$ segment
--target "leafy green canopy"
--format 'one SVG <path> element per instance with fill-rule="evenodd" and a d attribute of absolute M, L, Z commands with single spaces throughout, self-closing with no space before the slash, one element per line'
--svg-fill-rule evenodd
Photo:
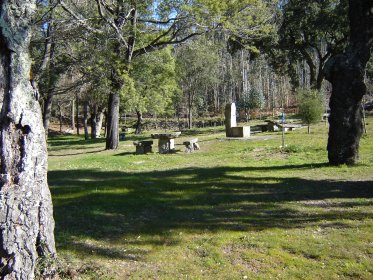
<path fill-rule="evenodd" d="M 133 61 L 132 66 L 127 83 L 132 83 L 131 87 L 127 86 L 122 93 L 123 103 L 125 109 L 131 111 L 135 110 L 143 113 L 147 112 L 158 115 L 171 113 L 171 107 L 172 99 L 178 92 L 178 86 L 176 81 L 175 68 L 175 60 L 172 55 L 172 48 L 169 47 L 159 51 L 150 53 L 137 58 Z"/>
<path fill-rule="evenodd" d="M 277 1 L 271 0 L 266 1 L 260 0 L 224 0 L 220 1 L 214 0 L 197 0 L 193 7 L 199 20 L 214 29 L 222 30 L 227 33 L 230 39 L 230 48 L 232 52 L 241 48 L 246 48 L 255 54 L 259 53 L 259 49 L 264 41 L 272 40 L 276 30 L 275 22 L 276 18 L 276 14 L 275 9 Z"/>
<path fill-rule="evenodd" d="M 217 77 L 216 76 L 219 59 L 214 43 L 210 41 L 205 38 L 201 38 L 198 40 L 194 41 L 190 44 L 186 45 L 182 47 L 177 50 L 177 71 L 179 80 L 187 82 L 189 87 L 193 90 L 199 91 L 200 87 L 212 85 L 216 82 Z"/>
<path fill-rule="evenodd" d="M 294 85 L 298 86 L 295 76 L 294 65 L 297 62 L 305 61 L 309 67 L 311 88 L 320 89 L 323 78 L 323 68 L 325 63 L 330 56 L 344 48 L 348 32 L 347 11 L 347 0 L 311 0 L 307 1 L 301 0 L 290 0 L 284 2 L 281 7 L 282 15 L 283 19 L 279 31 L 279 39 L 277 47 L 268 51 L 274 56 L 274 65 L 280 68 L 287 64 L 287 71 L 293 79 Z"/>

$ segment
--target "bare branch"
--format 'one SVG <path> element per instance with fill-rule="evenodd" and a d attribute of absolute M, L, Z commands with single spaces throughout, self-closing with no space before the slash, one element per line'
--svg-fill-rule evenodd
<path fill-rule="evenodd" d="M 127 42 L 124 38 L 120 29 L 112 19 L 108 17 L 104 14 L 102 0 L 96 0 L 98 11 L 100 15 L 115 31 L 120 42 L 121 43 L 126 47 L 128 47 L 128 43 Z"/>
<path fill-rule="evenodd" d="M 102 34 L 104 33 L 101 30 L 94 28 L 88 24 L 87 23 L 85 18 L 71 10 L 65 3 L 63 0 L 58 0 L 59 3 L 63 9 L 64 10 L 68 13 L 83 27 L 92 32 Z"/>
<path fill-rule="evenodd" d="M 45 17 L 49 15 L 56 7 L 59 4 L 57 3 L 56 3 L 50 7 L 40 18 L 36 19 L 35 19 L 33 23 L 36 24 L 37 24 L 43 21 Z"/>
<path fill-rule="evenodd" d="M 195 36 L 197 36 L 207 33 L 205 32 L 197 32 L 190 34 L 182 39 L 176 40 L 172 40 L 160 42 L 154 44 L 150 44 L 147 46 L 140 49 L 134 51 L 133 56 L 134 57 L 136 57 L 152 51 L 159 50 L 164 48 L 169 45 L 173 45 L 177 44 L 182 43 Z"/>
<path fill-rule="evenodd" d="M 106 1 L 107 0 L 102 0 L 102 4 L 105 8 L 110 14 L 115 15 L 115 13 L 114 9 L 109 6 Z"/>
<path fill-rule="evenodd" d="M 163 21 L 151 19 L 138 19 L 139 22 L 149 23 L 162 25 L 166 25 L 174 21 L 180 20 L 180 18 L 170 18 L 167 20 Z"/>

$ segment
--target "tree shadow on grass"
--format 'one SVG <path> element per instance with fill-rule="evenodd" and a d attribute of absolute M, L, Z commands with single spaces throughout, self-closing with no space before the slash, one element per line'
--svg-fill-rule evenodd
<path fill-rule="evenodd" d="M 348 227 L 342 221 L 373 218 L 371 214 L 363 211 L 354 211 L 354 207 L 373 205 L 373 201 L 366 200 L 360 201 L 360 198 L 373 198 L 373 181 L 348 181 L 310 180 L 299 178 L 279 178 L 271 176 L 271 171 L 287 169 L 292 170 L 299 169 L 325 167 L 325 164 L 309 165 L 301 165 L 258 167 L 190 168 L 161 171 L 135 173 L 93 170 L 83 170 L 49 171 L 49 181 L 53 195 L 56 224 L 57 241 L 67 247 L 71 246 L 87 254 L 91 251 L 108 257 L 129 258 L 136 258 L 147 252 L 135 252 L 131 254 L 116 252 L 110 249 L 92 249 L 92 245 L 81 244 L 77 246 L 76 237 L 97 239 L 118 240 L 127 235 L 135 235 L 148 234 L 152 236 L 161 236 L 172 230 L 216 231 L 220 230 L 237 231 L 255 231 L 273 228 L 301 228 L 306 226 L 334 224 Z M 263 171 L 267 175 L 262 177 L 249 176 L 251 171 Z M 145 242 L 157 244 L 168 241 L 155 238 Z M 330 202 L 331 199 L 343 199 L 343 201 Z"/>
<path fill-rule="evenodd" d="M 52 152 L 49 152 L 48 155 L 52 157 L 56 156 L 59 157 L 72 156 L 86 154 L 95 154 L 106 151 L 104 150 L 106 149 L 99 148 L 99 149 L 87 151 L 76 152 L 72 153 L 56 154 Z"/>
<path fill-rule="evenodd" d="M 224 133 L 225 132 L 225 128 L 223 127 L 210 127 L 203 130 L 199 129 L 193 129 L 181 130 L 181 136 L 187 136 L 192 137 L 192 136 L 196 137 L 201 136 L 208 136 L 214 134 L 220 133 Z"/>
<path fill-rule="evenodd" d="M 89 139 L 85 140 L 84 138 L 74 136 L 69 138 L 63 137 L 52 137 L 48 139 L 48 147 L 49 149 L 53 149 L 55 151 L 61 150 L 70 149 L 75 146 L 79 148 L 80 149 L 90 149 L 93 147 L 90 145 L 94 145 L 102 142 L 103 146 L 105 142 L 105 138 Z"/>

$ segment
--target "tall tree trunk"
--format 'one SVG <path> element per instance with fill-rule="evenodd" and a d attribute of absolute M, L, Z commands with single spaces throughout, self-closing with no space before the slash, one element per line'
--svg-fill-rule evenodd
<path fill-rule="evenodd" d="M 33 279 L 36 264 L 39 257 L 55 254 L 55 246 L 53 233 L 54 225 L 52 204 L 50 192 L 47 183 L 47 151 L 45 134 L 43 126 L 40 107 L 33 95 L 33 89 L 29 81 L 30 61 L 28 54 L 28 49 L 30 38 L 30 27 L 32 14 L 35 10 L 35 4 L 33 0 L 1 0 L 0 5 L 0 11 L 2 23 L 6 23 L 7 28 L 0 28 L 0 102 L 2 106 L 0 124 L 1 133 L 0 142 L 1 175 L 0 190 L 0 279 Z"/>
<path fill-rule="evenodd" d="M 325 75 L 332 85 L 332 93 L 330 101 L 330 110 L 329 123 L 328 154 L 329 162 L 334 165 L 345 164 L 355 164 L 359 158 L 359 144 L 363 129 L 362 120 L 362 110 L 361 101 L 366 91 L 366 87 L 364 83 L 364 76 L 366 65 L 369 59 L 373 41 L 373 0 L 349 0 L 349 10 L 350 28 L 351 32 L 349 45 L 345 52 L 334 56 L 329 59 L 325 68 Z"/>
<path fill-rule="evenodd" d="M 83 119 L 84 126 L 84 130 L 85 140 L 88 140 L 89 139 L 88 126 L 88 116 L 89 106 L 87 101 L 84 101 L 83 109 L 84 111 L 84 121 Z"/>
<path fill-rule="evenodd" d="M 74 132 L 75 128 L 75 101 L 76 100 L 72 99 L 71 104 L 71 128 Z"/>
<path fill-rule="evenodd" d="M 48 136 L 48 134 L 50 122 L 51 113 L 52 109 L 52 105 L 55 93 L 55 86 L 58 80 L 49 78 L 48 92 L 46 94 L 46 99 L 44 103 L 43 118 L 43 125 L 45 130 L 46 136 L 47 138 Z M 54 65 L 51 65 L 51 69 L 53 66 Z"/>
<path fill-rule="evenodd" d="M 107 112 L 104 112 L 104 119 L 105 121 L 103 122 L 104 132 L 104 136 L 106 139 L 107 135 L 107 120 L 108 116 Z"/>
<path fill-rule="evenodd" d="M 104 116 L 103 110 L 102 108 L 98 108 L 97 116 L 96 127 L 96 134 L 95 138 L 100 138 L 103 122 Z"/>
<path fill-rule="evenodd" d="M 106 138 L 106 149 L 117 149 L 119 145 L 119 115 L 120 97 L 119 93 L 121 89 L 125 86 L 122 80 L 115 69 L 113 69 L 112 77 L 113 91 L 109 96 L 109 102 L 107 115 Z M 127 71 L 131 62 L 132 58 L 136 41 L 136 34 L 137 14 L 136 1 L 130 1 L 131 6 L 131 10 L 128 18 L 130 23 L 130 30 L 128 40 L 128 44 L 126 47 L 125 59 L 124 60 L 126 67 Z M 125 22 L 126 22 L 123 18 L 123 13 L 126 2 L 121 0 L 118 7 L 115 21 L 114 21 L 118 29 L 120 30 Z M 119 59 L 123 60 L 121 52 L 121 47 L 118 39 L 114 51 Z"/>
<path fill-rule="evenodd" d="M 109 102 L 107 118 L 106 143 L 106 149 L 117 149 L 119 144 L 119 107 L 120 97 L 118 92 L 114 92 L 116 93 L 111 93 L 109 96 Z"/>
<path fill-rule="evenodd" d="M 321 57 L 320 60 L 318 71 L 317 79 L 316 83 L 316 87 L 315 90 L 316 88 L 319 92 L 321 90 L 323 81 L 325 76 L 323 70 L 323 62 Z"/>
<path fill-rule="evenodd" d="M 44 56 L 43 62 L 40 70 L 39 71 L 39 76 L 41 73 L 41 71 L 48 71 L 47 76 L 48 74 L 48 91 L 43 95 L 46 95 L 46 99 L 44 103 L 43 118 L 43 124 L 47 138 L 48 136 L 49 128 L 51 112 L 52 104 L 54 96 L 54 91 L 57 80 L 56 78 L 52 78 L 50 74 L 54 71 L 54 53 L 55 45 L 53 41 L 53 26 L 52 22 L 49 24 L 47 36 L 51 36 L 47 41 L 48 46 L 46 48 L 46 53 Z M 49 54 L 49 58 L 44 57 Z"/>
<path fill-rule="evenodd" d="M 141 134 L 142 130 L 142 123 L 143 121 L 142 112 L 137 110 L 136 112 L 137 116 L 137 120 L 135 134 Z"/>
<path fill-rule="evenodd" d="M 318 89 L 317 86 L 318 81 L 317 80 L 318 78 L 316 74 L 316 66 L 314 62 L 314 60 L 311 54 L 306 50 L 302 48 L 299 49 L 299 50 L 302 54 L 304 57 L 309 70 L 309 74 L 308 76 L 306 65 L 304 65 L 304 75 L 303 73 L 304 81 L 304 85 L 306 89 L 308 86 L 308 84 L 312 87 L 310 88 Z M 307 78 L 309 77 L 309 83 L 307 82 Z"/>
<path fill-rule="evenodd" d="M 33 72 L 30 78 L 32 87 L 33 87 L 36 96 L 36 100 L 40 98 L 39 93 L 38 82 L 43 72 L 47 70 L 53 57 L 53 48 L 54 50 L 53 43 L 54 30 L 53 17 L 53 11 L 51 11 L 48 16 L 48 21 L 45 39 L 44 44 L 44 53 L 39 68 Z M 46 5 L 50 4 L 48 0 L 46 0 L 45 3 Z M 42 101 L 42 99 L 39 100 Z"/>
<path fill-rule="evenodd" d="M 50 89 L 47 95 L 46 99 L 44 103 L 43 118 L 43 124 L 45 131 L 46 137 L 48 137 L 48 133 L 50 122 L 51 113 L 53 97 L 54 95 L 54 89 Z"/>
<path fill-rule="evenodd" d="M 63 115 L 62 110 L 62 105 L 60 104 L 58 104 L 59 114 L 59 132 L 62 133 Z"/>
<path fill-rule="evenodd" d="M 188 129 L 191 129 L 193 126 L 193 101 L 194 93 L 193 93 L 189 91 L 188 96 Z"/>
<path fill-rule="evenodd" d="M 97 106 L 95 103 L 92 107 L 91 114 L 91 137 L 92 139 L 96 139 L 97 131 L 96 132 L 97 126 Z"/>
<path fill-rule="evenodd" d="M 93 104 L 93 109 L 91 112 L 91 138 L 94 139 L 100 138 L 100 137 L 102 126 L 104 116 L 103 109 L 98 106 L 95 104 L 94 106 Z"/>
<path fill-rule="evenodd" d="M 192 129 L 193 125 L 193 116 L 192 109 L 193 108 L 189 107 L 188 114 L 188 129 Z"/>
<path fill-rule="evenodd" d="M 77 135 L 80 135 L 80 131 L 79 118 L 79 97 L 77 93 L 76 95 L 76 125 Z"/>

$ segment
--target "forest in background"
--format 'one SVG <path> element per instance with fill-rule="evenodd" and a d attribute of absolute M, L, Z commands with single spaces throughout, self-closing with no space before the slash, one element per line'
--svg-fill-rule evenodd
<path fill-rule="evenodd" d="M 83 121 L 86 140 L 91 125 L 91 138 L 98 137 L 105 121 L 105 141 L 85 141 L 79 136 L 51 137 L 49 147 L 58 146 L 59 156 L 75 157 L 65 167 L 59 158 L 56 170 L 63 181 L 55 182 L 55 195 L 62 194 L 62 215 L 75 222 L 79 231 L 85 227 L 74 214 L 83 214 L 82 218 L 94 226 L 92 231 L 62 233 L 62 240 L 76 248 L 81 236 L 98 233 L 97 224 L 87 213 L 125 226 L 119 234 L 134 233 L 127 225 L 143 225 L 143 217 L 155 212 L 160 218 L 181 208 L 183 215 L 176 219 L 189 228 L 184 215 L 187 200 L 199 203 L 193 213 L 201 214 L 201 225 L 210 217 L 215 224 L 223 213 L 236 221 L 238 217 L 253 217 L 253 202 L 268 205 L 258 217 L 262 222 L 266 212 L 265 225 L 280 217 L 273 209 L 273 202 L 284 196 L 284 202 L 295 202 L 324 199 L 357 198 L 350 204 L 343 200 L 337 202 L 351 209 L 360 204 L 371 206 L 361 198 L 372 198 L 366 187 L 371 185 L 369 149 L 363 146 L 368 161 L 360 161 L 360 140 L 364 132 L 363 109 L 372 105 L 365 102 L 371 92 L 373 33 L 373 0 L 289 0 L 285 1 L 265 0 L 141 0 L 40 0 L 2 0 L 0 6 L 0 92 L 1 116 L 0 167 L 1 171 L 0 192 L 0 277 L 7 279 L 33 279 L 36 266 L 40 263 L 42 276 L 49 279 L 58 272 L 52 263 L 56 256 L 52 199 L 47 180 L 48 152 L 46 137 L 53 116 L 67 120 L 78 131 Z M 257 143 L 212 140 L 215 129 L 205 129 L 213 147 L 206 145 L 192 163 L 182 154 L 168 157 L 169 169 L 160 154 L 149 155 L 149 166 L 135 159 L 129 151 L 118 151 L 120 119 L 130 116 L 137 116 L 136 133 L 141 133 L 143 118 L 186 118 L 191 128 L 195 119 L 220 116 L 226 103 L 236 102 L 240 112 L 276 115 L 277 110 L 296 110 L 310 116 L 305 122 L 309 125 L 315 119 L 308 113 L 315 112 L 319 121 L 324 108 L 328 113 L 329 126 L 317 129 L 306 139 L 302 133 L 296 134 L 293 140 L 299 139 L 296 146 L 277 145 L 276 135 L 259 150 Z M 343 237 L 345 229 L 361 229 L 369 209 L 360 208 L 359 216 L 345 214 L 359 223 L 340 227 L 345 218 L 337 222 L 328 209 L 313 213 L 314 219 L 302 207 L 289 216 L 286 203 L 277 210 L 294 224 L 294 217 L 301 217 L 314 232 L 316 220 L 334 222 L 330 225 Z M 351 258 L 355 261 L 369 258 L 366 239 Z M 137 209 L 130 202 L 146 197 L 146 205 L 137 204 L 138 209 L 148 211 L 132 221 L 130 212 Z M 345 273 L 348 278 L 364 274 L 369 280 L 369 264 L 357 264 L 361 274 L 353 274 L 355 265 Z M 105 142 L 105 150 L 86 150 L 90 144 L 100 145 Z M 325 129 L 328 129 L 327 150 L 328 163 L 324 161 Z M 229 207 L 214 213 L 208 211 L 215 204 Z M 221 200 L 222 187 L 228 190 L 228 204 Z M 322 186 L 329 194 L 320 197 L 315 186 Z M 340 266 L 332 261 L 331 268 L 339 270 L 331 278 L 339 278 Z M 97 208 L 89 208 L 95 197 L 103 205 Z M 123 200 L 129 202 L 129 211 L 123 217 Z M 145 178 L 149 196 L 145 196 L 141 186 Z M 263 195 L 263 185 L 270 188 L 261 199 L 253 186 Z M 183 198 L 185 189 L 191 183 L 192 193 Z M 96 174 L 100 181 L 92 177 L 81 180 L 82 175 Z M 198 131 L 183 131 L 184 136 L 196 135 Z M 174 185 L 181 183 L 181 189 L 173 195 Z M 113 195 L 118 199 L 117 210 L 113 209 Z M 175 174 L 181 174 L 185 181 L 175 181 Z M 71 208 L 71 215 L 66 215 L 70 203 L 79 203 Z M 255 177 L 264 171 L 270 172 L 263 178 Z M 276 175 L 273 171 L 282 171 L 283 181 Z M 300 195 L 290 195 L 304 185 Z M 363 241 L 351 231 L 352 240 Z M 164 247 L 163 237 L 154 243 Z M 335 188 L 346 180 L 350 181 L 340 189 Z M 92 253 L 91 244 L 81 244 Z M 102 189 L 94 188 L 91 182 L 97 182 Z M 348 170 L 355 172 L 355 177 L 349 177 Z M 145 137 L 134 135 L 129 141 Z M 180 169 L 171 158 L 181 162 Z M 162 177 L 171 173 L 171 181 Z M 338 220 L 343 210 L 336 210 Z M 293 158 L 287 154 L 300 152 Z M 113 226 L 108 226 L 109 233 L 113 233 Z M 175 203 L 163 203 L 171 198 Z M 164 174 L 161 170 L 176 171 Z M 208 168 L 200 168 L 206 161 Z M 195 216 L 191 215 L 187 220 L 193 221 Z M 347 259 L 342 254 L 338 261 Z M 159 212 L 153 210 L 162 204 Z M 354 187 L 351 194 L 346 188 Z M 156 183 L 163 188 L 156 190 Z M 364 145 L 370 142 L 362 138 Z M 356 192 L 359 185 L 363 191 Z M 181 168 L 188 173 L 180 173 Z M 292 172 L 299 169 L 298 175 Z"/>
<path fill-rule="evenodd" d="M 127 116 L 137 118 L 136 132 L 140 134 L 143 118 L 183 119 L 186 127 L 192 128 L 194 120 L 223 117 L 225 104 L 236 101 L 241 119 L 246 120 L 264 115 L 273 117 L 283 110 L 292 113 L 297 112 L 299 89 L 315 89 L 319 91 L 327 112 L 331 87 L 325 79 L 324 70 L 326 60 L 346 46 L 348 36 L 347 9 L 346 1 L 329 0 L 325 1 L 137 1 L 97 1 L 94 5 L 89 1 L 63 1 L 51 0 L 39 2 L 31 46 L 33 61 L 32 77 L 39 90 L 39 101 L 42 106 L 44 125 L 47 130 L 51 118 L 88 134 L 88 126 L 92 126 L 91 137 L 98 137 L 108 117 L 110 96 L 117 90 L 121 118 L 124 123 Z M 121 14 L 125 31 L 115 34 L 114 22 L 119 19 Z M 373 74 L 373 62 L 369 63 L 366 80 L 371 85 Z"/>

